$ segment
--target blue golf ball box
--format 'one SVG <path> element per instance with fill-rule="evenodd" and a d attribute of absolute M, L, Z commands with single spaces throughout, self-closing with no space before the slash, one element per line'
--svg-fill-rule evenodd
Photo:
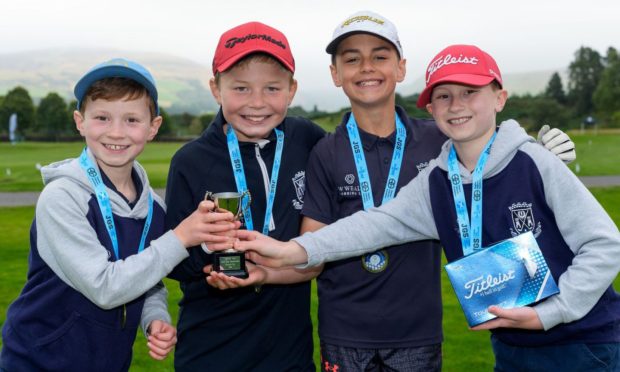
<path fill-rule="evenodd" d="M 495 244 L 444 266 L 467 319 L 469 326 L 475 326 L 496 317 L 487 311 L 489 306 L 496 305 L 505 308 L 511 308 L 525 306 L 535 303 L 559 292 L 558 288 L 534 237 L 531 231 Z"/>

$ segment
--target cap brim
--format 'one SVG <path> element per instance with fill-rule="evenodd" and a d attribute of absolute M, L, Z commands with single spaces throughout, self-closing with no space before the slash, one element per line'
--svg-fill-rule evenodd
<path fill-rule="evenodd" d="M 398 54 L 400 58 L 403 58 L 399 49 L 398 46 L 388 39 L 376 33 L 370 31 L 358 30 L 353 30 L 355 31 L 350 31 L 339 36 L 331 41 L 327 46 L 325 50 L 328 54 L 332 55 L 336 55 L 337 48 L 341 41 L 346 38 L 353 35 L 358 34 L 366 34 L 374 36 L 379 38 L 393 45 Z"/>
<path fill-rule="evenodd" d="M 276 59 L 281 63 L 290 71 L 294 73 L 295 69 L 292 65 L 283 58 L 275 54 L 270 50 L 263 48 L 255 48 L 257 49 L 245 50 L 232 56 L 225 61 L 219 64 L 219 66 L 213 71 L 214 75 L 217 72 L 224 72 L 233 66 L 237 62 L 246 56 L 251 54 L 258 53 L 264 53 L 269 55 Z"/>
<path fill-rule="evenodd" d="M 132 69 L 125 66 L 115 65 L 108 65 L 89 72 L 79 80 L 74 89 L 74 93 L 78 103 L 81 103 L 90 86 L 97 81 L 107 78 L 118 77 L 131 79 L 137 82 L 146 88 L 149 94 L 156 104 L 157 112 L 159 114 L 158 99 L 158 95 L 156 87 L 146 78 L 140 73 Z"/>
<path fill-rule="evenodd" d="M 493 77 L 477 75 L 465 74 L 455 74 L 438 79 L 433 84 L 428 86 L 424 89 L 420 95 L 416 104 L 418 108 L 425 108 L 430 101 L 430 97 L 433 90 L 437 85 L 447 83 L 451 83 L 460 84 L 478 87 L 484 86 L 489 84 L 496 79 Z"/>

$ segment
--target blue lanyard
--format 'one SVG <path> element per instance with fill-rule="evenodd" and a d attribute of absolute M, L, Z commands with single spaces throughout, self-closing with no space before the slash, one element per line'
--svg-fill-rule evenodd
<path fill-rule="evenodd" d="M 481 249 L 482 221 L 483 172 L 486 162 L 496 135 L 495 132 L 486 145 L 478 160 L 472 176 L 472 187 L 471 208 L 472 214 L 470 223 L 463 190 L 456 153 L 453 143 L 448 157 L 448 172 L 453 194 L 463 252 L 465 256 L 475 252 Z"/>
<path fill-rule="evenodd" d="M 357 171 L 364 210 L 374 207 L 374 203 L 371 184 L 365 159 L 362 143 L 359 132 L 353 113 L 352 112 L 346 125 Z M 405 127 L 396 113 L 396 141 L 391 163 L 388 177 L 382 201 L 383 204 L 392 199 L 395 194 L 401 167 L 406 137 L 406 131 Z"/>
<path fill-rule="evenodd" d="M 275 197 L 279 170 L 280 169 L 284 140 L 284 135 L 281 130 L 274 128 L 277 139 L 276 149 L 272 169 L 264 223 L 262 231 L 263 235 L 268 235 L 269 229 Z M 228 123 L 227 136 L 227 141 L 229 154 L 234 174 L 237 190 L 240 194 L 248 190 L 237 137 L 231 125 Z M 248 230 L 253 230 L 253 223 L 251 209 L 245 200 L 243 210 L 248 212 L 244 214 L 245 225 Z"/>
<path fill-rule="evenodd" d="M 111 239 L 116 260 L 120 260 L 118 240 L 113 217 L 112 209 L 108 193 L 100 175 L 98 167 L 93 164 L 87 154 L 87 149 L 85 148 L 79 159 L 80 166 L 85 172 L 94 190 L 110 239 Z M 140 244 L 138 249 L 138 253 L 144 249 L 146 237 L 151 224 L 153 209 L 153 200 L 149 191 L 148 198 L 149 208 L 142 234 Z"/>

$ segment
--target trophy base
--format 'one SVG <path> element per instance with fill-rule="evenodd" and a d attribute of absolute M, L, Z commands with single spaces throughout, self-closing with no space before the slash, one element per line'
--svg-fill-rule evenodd
<path fill-rule="evenodd" d="M 243 279 L 248 278 L 249 275 L 246 268 L 245 261 L 245 256 L 243 252 L 232 251 L 232 252 L 226 251 L 228 252 L 215 252 L 213 255 L 213 267 L 214 271 L 220 272 L 226 275 Z"/>

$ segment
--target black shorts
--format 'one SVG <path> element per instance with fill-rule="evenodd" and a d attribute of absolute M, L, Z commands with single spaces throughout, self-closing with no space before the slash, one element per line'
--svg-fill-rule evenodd
<path fill-rule="evenodd" d="M 375 372 L 384 371 L 415 372 L 441 371 L 442 363 L 442 353 L 441 344 L 430 345 L 426 346 L 407 348 L 383 349 L 368 349 L 344 347 L 321 342 L 321 371 L 328 372 L 370 371 Z"/>

